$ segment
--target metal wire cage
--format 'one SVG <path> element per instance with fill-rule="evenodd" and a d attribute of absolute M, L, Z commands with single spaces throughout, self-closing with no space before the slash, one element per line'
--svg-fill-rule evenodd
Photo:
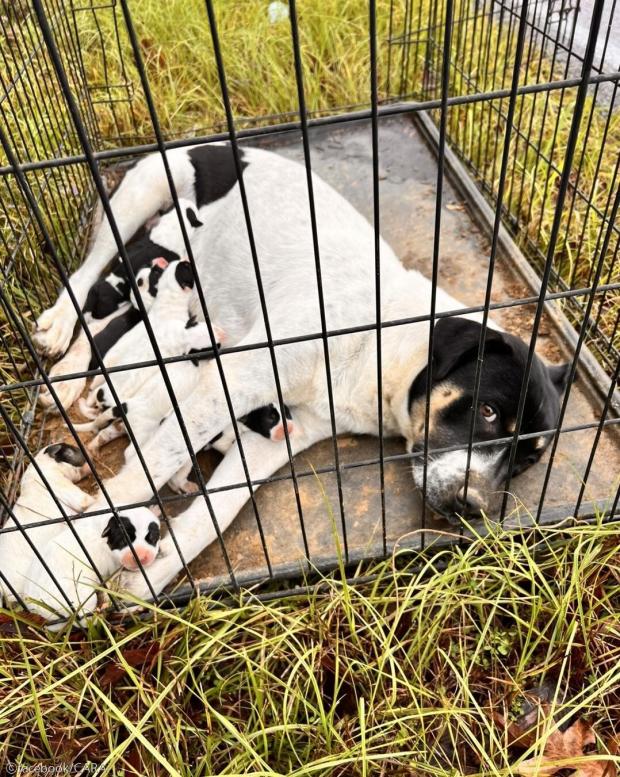
<path fill-rule="evenodd" d="M 290 37 L 289 110 L 242 116 L 221 44 L 218 3 L 209 0 L 197 9 L 204 16 L 213 71 L 204 75 L 221 97 L 221 113 L 189 132 L 159 118 L 158 91 L 151 83 L 149 61 L 157 42 L 139 37 L 130 2 L 90 3 L 26 0 L 2 4 L 0 231 L 4 255 L 0 285 L 0 336 L 2 340 L 2 514 L 11 516 L 22 472 L 46 440 L 67 439 L 77 445 L 91 466 L 94 483 L 103 493 L 111 462 L 94 461 L 74 428 L 75 416 L 57 401 L 58 422 L 36 410 L 38 393 L 67 379 L 37 354 L 31 335 L 33 322 L 80 263 L 103 211 L 112 222 L 109 194 L 129 160 L 201 142 L 230 141 L 238 170 L 243 143 L 266 145 L 321 173 L 368 217 L 375 227 L 377 279 L 381 259 L 378 238 L 381 232 L 402 257 L 469 304 L 451 315 L 473 312 L 501 316 L 530 346 L 525 385 L 536 347 L 553 360 L 567 355 L 580 380 L 565 393 L 549 452 L 530 477 L 506 482 L 500 519 L 512 512 L 509 495 L 516 490 L 523 511 L 539 522 L 572 516 L 616 515 L 618 506 L 617 384 L 620 359 L 619 201 L 620 129 L 617 95 L 620 57 L 616 0 L 574 6 L 569 0 L 394 0 L 364 4 L 361 25 L 367 72 L 366 96 L 343 104 L 307 97 L 308 55 L 303 46 L 304 4 L 290 0 L 282 20 Z M 165 366 L 170 363 L 153 343 L 156 364 L 162 372 L 198 479 L 199 496 L 157 495 L 155 500 L 174 539 L 174 515 L 191 499 L 204 500 L 205 520 L 214 520 L 218 541 L 191 568 L 179 552 L 184 579 L 173 598 L 181 601 L 197 588 L 236 587 L 386 555 L 398 544 L 424 545 L 434 532 L 423 497 L 415 497 L 408 469 L 412 456 L 383 438 L 379 379 L 378 441 L 340 439 L 334 417 L 328 342 L 348 332 L 327 330 L 321 306 L 322 331 L 298 338 L 323 341 L 332 435 L 308 460 L 291 456 L 287 467 L 271 478 L 254 480 L 245 466 L 246 482 L 210 489 L 208 468 L 192 447 Z M 250 486 L 249 504 L 230 532 L 220 533 L 210 497 L 219 491 Z M 382 376 L 381 331 L 413 320 L 381 321 L 381 285 L 376 281 L 376 319 L 357 329 L 377 332 L 376 370 Z M 76 535 L 89 514 L 74 516 L 57 499 L 58 525 L 70 524 Z M 280 407 L 286 401 L 278 382 L 277 348 L 266 326 Z M 84 376 L 110 375 L 100 358 Z M 433 304 L 425 317 L 431 338 L 438 315 Z M 225 348 L 214 356 L 225 386 L 225 369 Z M 316 232 L 311 178 L 308 174 L 310 216 Z M 172 68 L 174 53 L 164 51 L 163 69 Z M 520 436 L 520 415 L 511 441 L 513 453 Z M 320 258 L 314 233 L 316 270 L 320 288 Z M 257 283 L 260 287 L 260 256 L 254 251 Z M 251 203 L 244 202 L 251 236 Z M 119 235 L 113 226 L 120 254 L 126 259 Z M 235 435 L 239 429 L 227 394 Z M 45 561 L 44 548 L 31 547 Z M 2 532 L 28 530 L 13 525 Z M 423 460 L 429 456 L 427 431 Z"/>

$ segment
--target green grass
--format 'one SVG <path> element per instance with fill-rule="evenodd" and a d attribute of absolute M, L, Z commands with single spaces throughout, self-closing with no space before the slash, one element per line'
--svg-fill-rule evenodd
<path fill-rule="evenodd" d="M 98 774 L 183 775 L 376 775 L 513 774 L 519 761 L 535 755 L 554 728 L 584 715 L 594 725 L 598 744 L 590 758 L 605 757 L 620 729 L 620 523 L 545 529 L 537 535 L 505 533 L 498 529 L 454 552 L 447 550 L 429 559 L 405 552 L 364 572 L 375 576 L 372 583 L 349 585 L 336 575 L 315 591 L 261 604 L 244 593 L 242 601 L 228 605 L 204 597 L 180 612 L 153 611 L 153 620 L 111 629 L 102 619 L 94 622 L 87 633 L 49 639 L 23 620 L 3 623 L 0 633 L 0 761 L 53 764 L 92 760 L 105 766 Z M 549 719 L 538 743 L 527 751 L 509 746 L 504 729 L 493 720 L 497 713 L 514 718 L 525 692 L 545 684 L 552 689 L 554 721 Z"/>

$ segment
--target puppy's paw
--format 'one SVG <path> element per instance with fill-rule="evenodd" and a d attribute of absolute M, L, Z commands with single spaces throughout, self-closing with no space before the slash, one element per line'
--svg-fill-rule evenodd
<path fill-rule="evenodd" d="M 187 478 L 182 477 L 178 477 L 175 475 L 169 480 L 167 484 L 172 491 L 178 494 L 188 494 L 197 493 L 200 489 L 198 485 Z"/>
<path fill-rule="evenodd" d="M 69 409 L 81 395 L 84 389 L 86 382 L 86 378 L 78 378 L 70 380 L 51 384 L 56 394 L 59 402 L 65 410 Z M 38 400 L 43 407 L 52 412 L 59 412 L 59 408 L 57 403 L 47 387 L 43 387 L 39 395 Z"/>
<path fill-rule="evenodd" d="M 52 308 L 45 311 L 37 320 L 36 329 L 33 335 L 33 341 L 36 348 L 43 356 L 56 357 L 64 353 L 69 347 L 77 317 L 76 312 L 68 296 L 63 294 Z"/>

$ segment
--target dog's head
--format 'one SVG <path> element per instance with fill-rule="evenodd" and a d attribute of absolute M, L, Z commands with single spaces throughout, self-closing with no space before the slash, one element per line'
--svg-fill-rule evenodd
<path fill-rule="evenodd" d="M 251 430 L 260 434 L 266 438 L 276 441 L 285 440 L 284 425 L 281 420 L 281 415 L 277 407 L 272 402 L 271 404 L 260 407 L 252 411 L 240 419 L 243 424 Z M 286 419 L 287 429 L 289 436 L 293 434 L 294 429 L 291 412 L 285 403 L 284 408 Z"/>
<path fill-rule="evenodd" d="M 37 455 L 36 459 L 39 466 L 43 472 L 48 474 L 53 470 L 69 480 L 73 482 L 77 482 L 83 478 L 88 471 L 85 459 L 78 447 L 65 443 L 56 443 L 46 447 Z"/>
<path fill-rule="evenodd" d="M 434 330 L 429 421 L 429 450 L 465 446 L 462 450 L 429 454 L 427 470 L 427 503 L 436 512 L 449 518 L 456 514 L 473 517 L 495 510 L 508 472 L 510 442 L 472 448 L 467 494 L 464 489 L 474 388 L 481 324 L 462 318 L 445 318 L 438 321 Z M 478 400 L 474 410 L 474 443 L 512 437 L 515 430 L 521 386 L 525 371 L 528 348 L 519 338 L 491 329 L 487 329 Z M 534 434 L 554 428 L 559 412 L 560 400 L 569 376 L 570 365 L 547 366 L 534 355 L 524 407 L 520 434 Z M 406 436 L 410 452 L 423 452 L 428 372 L 426 367 L 414 380 L 409 392 L 410 433 Z M 552 439 L 549 434 L 518 441 L 513 475 L 517 475 L 538 461 Z M 414 459 L 413 474 L 416 485 L 423 487 L 423 458 Z"/>
<path fill-rule="evenodd" d="M 106 317 L 116 311 L 120 306 L 124 302 L 129 298 L 129 284 L 121 277 L 111 272 L 106 278 L 98 280 L 89 290 L 83 310 L 84 313 L 90 313 L 94 319 L 101 319 Z"/>
<path fill-rule="evenodd" d="M 141 268 L 136 272 L 135 279 L 139 294 L 145 308 L 148 311 L 157 297 L 159 282 L 161 277 L 169 262 L 165 257 L 157 257 L 151 261 L 148 265 Z M 139 309 L 133 290 L 131 290 L 129 295 L 132 306 Z"/>
<path fill-rule="evenodd" d="M 159 550 L 160 534 L 160 522 L 158 517 L 150 510 L 144 507 L 127 509 L 118 517 L 113 515 L 108 522 L 102 534 L 118 564 L 130 570 L 139 568 L 130 546 L 132 546 L 134 551 L 142 566 L 146 567 L 153 563 Z"/>
<path fill-rule="evenodd" d="M 159 279 L 158 288 L 157 304 L 158 308 L 162 306 L 174 305 L 189 306 L 191 298 L 191 294 L 195 286 L 195 281 L 191 265 L 187 260 L 177 260 L 169 263 Z"/>

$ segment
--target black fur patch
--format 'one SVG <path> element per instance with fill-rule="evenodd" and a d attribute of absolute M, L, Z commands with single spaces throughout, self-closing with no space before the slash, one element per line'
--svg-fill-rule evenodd
<path fill-rule="evenodd" d="M 208 144 L 192 149 L 187 153 L 195 170 L 195 179 L 196 199 L 198 208 L 224 197 L 237 183 L 237 173 L 233 154 L 230 145 L 214 145 Z M 242 171 L 249 164 L 243 160 L 243 151 L 239 151 Z"/>
<path fill-rule="evenodd" d="M 197 316 L 191 314 L 185 326 L 186 330 L 194 327 L 197 326 L 198 322 Z"/>
<path fill-rule="evenodd" d="M 136 531 L 134 526 L 130 519 L 125 516 L 112 516 L 105 528 L 102 534 L 102 538 L 106 538 L 107 543 L 111 550 L 121 550 L 134 542 L 136 538 Z"/>
<path fill-rule="evenodd" d="M 158 293 L 158 287 L 159 281 L 164 271 L 164 269 L 157 265 L 154 265 L 151 269 L 148 278 L 148 289 L 149 293 L 152 297 L 156 297 Z"/>
<path fill-rule="evenodd" d="M 104 388 L 102 386 L 97 392 L 96 397 L 98 402 L 102 402 L 104 398 L 105 394 L 104 392 Z"/>
<path fill-rule="evenodd" d="M 280 421 L 280 413 L 273 403 L 256 409 L 239 419 L 245 426 L 269 439 L 271 431 Z M 291 417 L 288 407 L 284 405 L 286 417 L 290 419 Z"/>
<path fill-rule="evenodd" d="M 126 248 L 127 257 L 134 273 L 137 273 L 140 269 L 149 265 L 155 258 L 162 257 L 170 262 L 180 259 L 178 254 L 152 241 L 147 234 L 142 237 L 129 243 Z M 129 278 L 124 264 L 117 253 L 109 271 L 123 278 Z"/>
<path fill-rule="evenodd" d="M 194 228 L 199 228 L 197 227 L 203 226 L 203 222 L 199 220 L 196 213 L 192 208 L 188 207 L 186 210 L 186 216 L 190 225 Z"/>
<path fill-rule="evenodd" d="M 85 458 L 81 452 L 77 447 L 64 443 L 59 443 L 48 446 L 45 450 L 45 453 L 50 456 L 56 461 L 62 463 L 67 463 L 73 466 L 83 466 L 85 462 Z"/>
<path fill-rule="evenodd" d="M 122 418 L 121 411 L 123 412 L 126 416 L 128 407 L 127 402 L 122 402 L 120 406 L 120 409 L 119 407 L 115 407 L 112 412 L 113 416 L 118 419 Z"/>
<path fill-rule="evenodd" d="M 154 521 L 149 524 L 147 533 L 145 537 L 145 541 L 152 546 L 156 546 L 160 538 L 160 525 Z"/>
<path fill-rule="evenodd" d="M 129 299 L 129 291 L 127 283 L 120 284 L 120 290 L 117 290 L 114 286 L 104 279 L 100 279 L 89 290 L 86 301 L 83 308 L 84 313 L 90 313 L 96 319 L 100 319 L 104 318 L 117 310 L 123 301 Z"/>
<path fill-rule="evenodd" d="M 122 336 L 136 325 L 141 319 L 141 313 L 136 309 L 132 307 L 130 309 L 108 323 L 106 327 L 94 337 L 95 344 L 102 358 L 104 357 L 111 348 Z M 94 355 L 91 358 L 88 369 L 95 369 L 98 365 Z"/>
<path fill-rule="evenodd" d="M 175 269 L 175 278 L 182 289 L 190 289 L 194 287 L 195 282 L 192 268 L 189 262 L 183 261 L 178 263 Z"/>

